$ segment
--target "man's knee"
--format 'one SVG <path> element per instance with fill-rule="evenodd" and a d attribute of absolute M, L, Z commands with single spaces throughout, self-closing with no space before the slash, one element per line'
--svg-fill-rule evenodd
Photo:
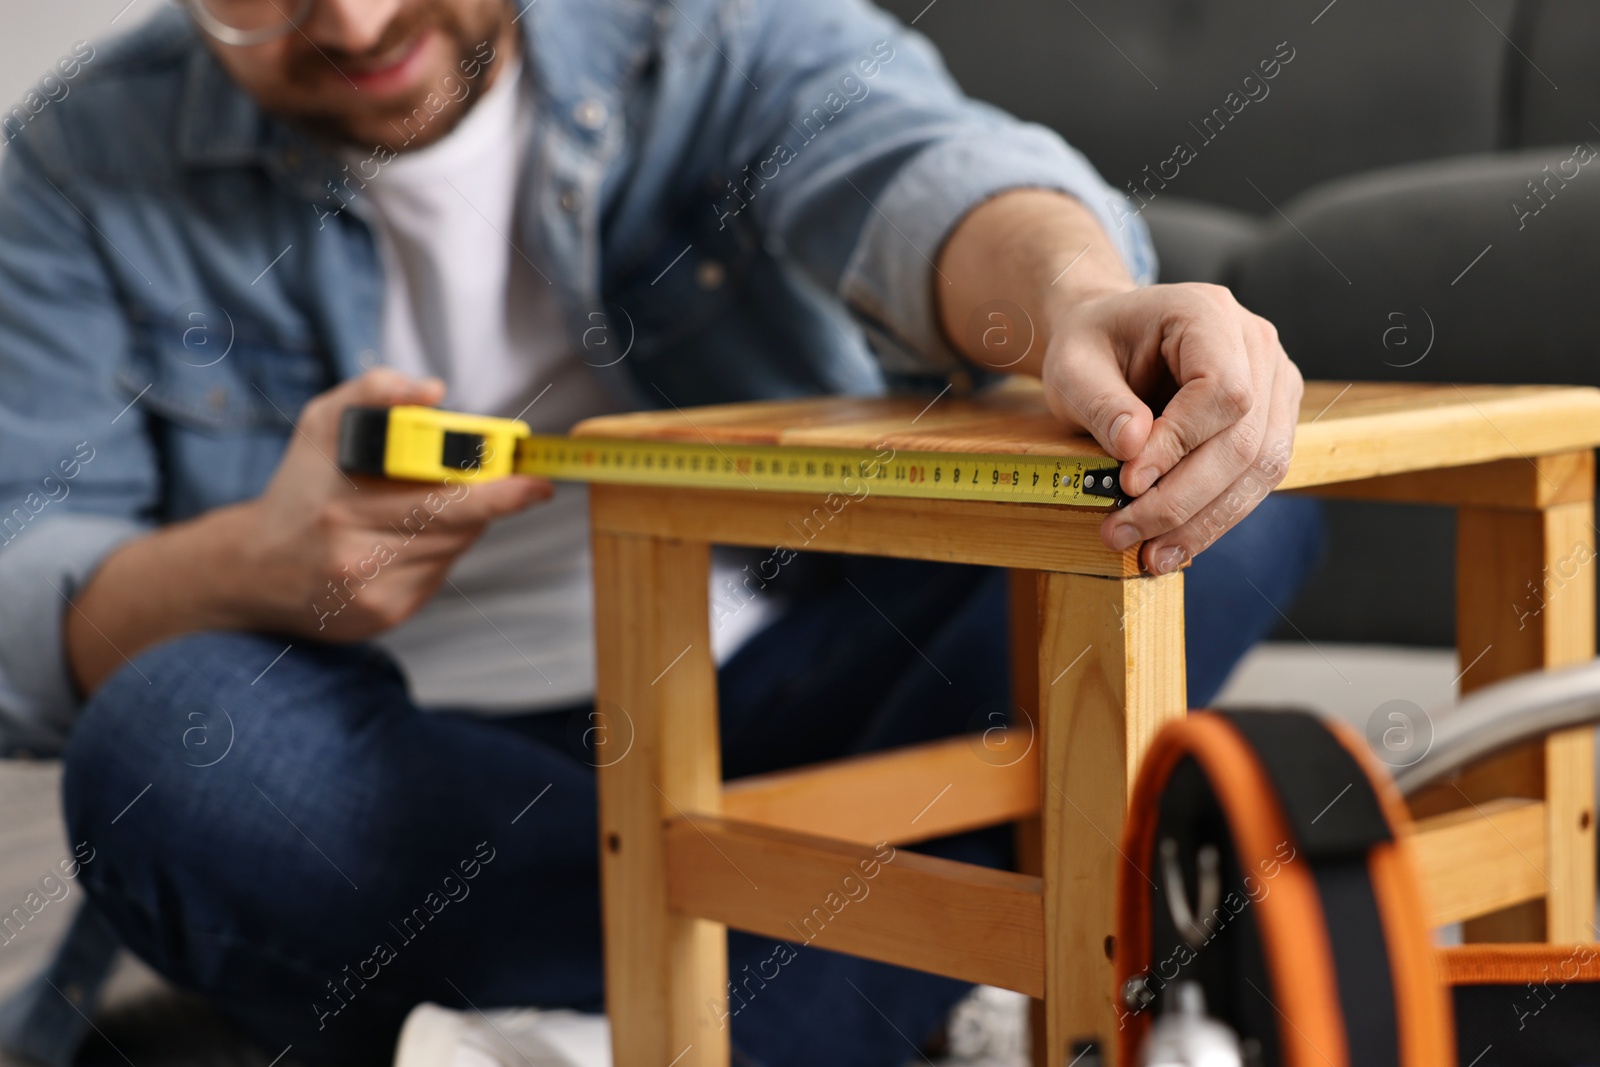
<path fill-rule="evenodd" d="M 283 887 L 347 882 L 319 849 L 338 856 L 342 867 L 362 862 L 351 842 L 362 841 L 361 738 L 376 709 L 408 710 L 402 681 L 382 654 L 359 647 L 293 645 L 279 637 L 218 633 L 185 637 L 145 652 L 114 675 L 84 707 L 66 750 L 62 800 L 71 840 L 96 849 L 96 859 L 84 869 L 84 883 L 134 949 L 170 976 L 202 985 L 208 980 L 185 931 L 227 929 L 236 921 L 272 922 Z M 292 897 L 306 917 L 327 904 L 313 894 Z M 307 844 L 300 829 L 315 812 L 315 846 Z"/>
<path fill-rule="evenodd" d="M 183 819 L 192 825 L 226 822 L 237 808 L 238 792 L 252 781 L 273 780 L 284 768 L 283 753 L 296 752 L 300 758 L 293 768 L 302 773 L 318 754 L 336 757 L 358 711 L 337 697 L 341 682 L 393 685 L 400 701 L 404 690 L 387 659 L 362 647 L 294 646 L 282 637 L 239 633 L 202 633 L 173 640 L 142 653 L 112 676 L 84 705 L 65 752 L 63 796 L 66 819 L 74 838 L 103 837 L 122 820 Z"/>
<path fill-rule="evenodd" d="M 207 720 L 219 716 L 220 695 L 234 685 L 252 655 L 265 647 L 265 639 L 250 634 L 204 633 L 178 638 L 145 651 L 111 675 L 81 709 L 65 752 L 64 794 L 69 824 L 92 818 L 101 800 L 115 804 L 119 787 L 139 778 L 148 783 L 181 765 L 189 747 L 203 748 L 213 744 Z"/>

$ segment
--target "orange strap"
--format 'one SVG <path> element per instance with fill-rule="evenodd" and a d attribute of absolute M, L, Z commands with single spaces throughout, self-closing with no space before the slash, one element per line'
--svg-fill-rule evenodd
<path fill-rule="evenodd" d="M 1519 985 L 1531 982 L 1547 982 L 1600 981 L 1600 943 L 1561 944 L 1477 944 L 1438 949 L 1439 973 L 1447 985 Z"/>

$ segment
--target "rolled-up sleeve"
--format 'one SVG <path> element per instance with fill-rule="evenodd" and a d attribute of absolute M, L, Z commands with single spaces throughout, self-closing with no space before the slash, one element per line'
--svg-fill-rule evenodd
<path fill-rule="evenodd" d="M 105 556 L 124 541 L 148 531 L 148 527 L 126 519 L 73 513 L 41 514 L 0 551 L 0 744 L 46 754 L 59 748 L 70 730 L 78 706 L 64 653 L 63 621 L 71 602 Z"/>
<path fill-rule="evenodd" d="M 749 100 L 730 146 L 730 171 L 736 175 L 727 204 L 742 214 L 746 203 L 760 229 L 818 282 L 840 297 L 865 327 L 888 371 L 946 374 L 964 364 L 942 335 L 936 307 L 937 258 L 948 235 L 972 208 L 1003 191 L 1020 188 L 1050 189 L 1075 198 L 1097 217 L 1140 285 L 1155 279 L 1155 255 L 1143 222 L 1083 157 L 1052 131 L 963 96 L 928 40 L 860 0 L 817 0 L 803 5 L 764 3 L 758 24 L 730 37 L 730 63 L 739 66 Z"/>
<path fill-rule="evenodd" d="M 961 362 L 938 327 L 937 279 L 933 258 L 955 226 L 973 207 L 1004 191 L 1019 188 L 1051 189 L 1075 197 L 1094 213 L 1111 238 L 1138 284 L 1149 284 L 1155 277 L 1154 253 L 1141 217 L 1130 211 L 1117 211 L 1111 206 L 1124 198 L 1106 185 L 1087 160 L 1049 129 L 999 116 L 979 128 L 957 131 L 924 149 L 899 170 L 868 217 L 839 286 L 843 298 L 900 343 L 888 351 L 878 330 L 880 355 L 891 370 L 954 369 Z M 931 249 L 927 256 L 907 254 L 913 249 Z"/>
<path fill-rule="evenodd" d="M 91 221 L 81 214 L 66 173 L 46 170 L 20 138 L 11 144 L 0 167 L 0 745 L 50 751 L 63 743 L 79 705 L 65 660 L 63 621 L 71 601 L 111 549 L 150 528 L 159 483 L 158 468 L 142 413 L 116 379 L 128 356 L 128 331 L 117 292 L 101 257 L 118 253 L 104 246 Z M 34 139 L 49 148 L 51 131 L 41 123 Z"/>

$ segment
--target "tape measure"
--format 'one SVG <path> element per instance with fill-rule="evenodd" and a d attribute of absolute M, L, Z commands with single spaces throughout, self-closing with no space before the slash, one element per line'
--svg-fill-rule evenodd
<path fill-rule="evenodd" d="M 428 482 L 493 480 L 517 473 L 567 481 L 761 491 L 839 493 L 858 497 L 868 493 L 914 498 L 1007 501 L 1108 508 L 1126 505 L 1119 483 L 1121 464 L 1106 456 L 1050 456 L 817 447 L 800 447 L 535 435 L 525 422 L 412 406 L 384 408 L 349 407 L 342 415 L 338 454 L 339 467 L 350 473 Z"/>

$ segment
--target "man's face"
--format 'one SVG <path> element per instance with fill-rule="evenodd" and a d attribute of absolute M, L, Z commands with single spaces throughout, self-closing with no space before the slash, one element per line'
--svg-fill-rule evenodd
<path fill-rule="evenodd" d="M 386 144 L 397 150 L 419 148 L 443 136 L 459 122 L 476 96 L 517 47 L 507 0 L 317 0 L 307 21 L 299 29 L 264 44 L 240 47 L 207 40 L 226 69 L 267 111 L 343 142 L 365 148 Z M 432 93 L 434 108 L 444 100 L 443 110 L 425 109 L 427 123 L 403 125 Z M 293 10 L 293 0 L 249 0 L 286 11 Z"/>

